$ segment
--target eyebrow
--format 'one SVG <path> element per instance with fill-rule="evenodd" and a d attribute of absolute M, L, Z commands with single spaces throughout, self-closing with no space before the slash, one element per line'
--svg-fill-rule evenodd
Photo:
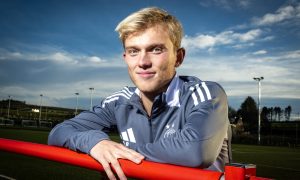
<path fill-rule="evenodd" d="M 145 48 L 147 49 L 145 50 L 149 50 L 152 49 L 156 47 L 161 47 L 166 48 L 165 44 L 161 43 L 154 43 L 156 44 L 151 44 Z M 134 45 L 132 46 L 125 47 L 125 50 L 132 49 L 142 49 Z"/>

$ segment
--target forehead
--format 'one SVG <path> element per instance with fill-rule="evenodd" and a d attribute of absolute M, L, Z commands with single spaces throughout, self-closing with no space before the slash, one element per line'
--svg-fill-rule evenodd
<path fill-rule="evenodd" d="M 172 45 L 169 34 L 166 28 L 165 28 L 161 25 L 156 25 L 156 26 L 145 29 L 145 30 L 133 33 L 126 38 L 124 42 L 125 49 L 127 47 L 135 46 L 139 47 L 148 46 L 154 44 L 163 44 L 167 46 Z"/>

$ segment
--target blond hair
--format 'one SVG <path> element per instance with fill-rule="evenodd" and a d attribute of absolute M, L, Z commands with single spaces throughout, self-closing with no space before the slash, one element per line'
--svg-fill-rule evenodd
<path fill-rule="evenodd" d="M 127 17 L 122 21 L 119 23 L 115 30 L 119 33 L 119 37 L 123 44 L 123 46 L 125 45 L 125 41 L 128 37 L 129 36 L 135 33 L 139 33 L 144 31 L 149 28 L 153 27 L 157 25 L 161 25 L 167 28 L 171 42 L 173 43 L 175 50 L 179 49 L 181 45 L 181 42 L 183 34 L 183 30 L 182 26 L 178 20 L 173 16 L 167 13 L 166 11 L 156 7 L 148 7 L 150 8 L 145 8 L 133 13 Z"/>

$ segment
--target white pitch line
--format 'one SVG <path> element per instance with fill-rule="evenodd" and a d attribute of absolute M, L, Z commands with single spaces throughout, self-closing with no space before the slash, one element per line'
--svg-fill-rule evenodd
<path fill-rule="evenodd" d="M 17 180 L 15 179 L 11 177 L 10 177 L 0 174 L 0 177 L 3 178 L 7 179 L 8 180 Z"/>

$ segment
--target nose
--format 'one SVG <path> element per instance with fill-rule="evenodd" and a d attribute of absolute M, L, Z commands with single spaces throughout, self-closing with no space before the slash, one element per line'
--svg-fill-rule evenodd
<path fill-rule="evenodd" d="M 146 69 L 152 66 L 151 60 L 147 52 L 143 51 L 141 53 L 140 51 L 139 63 L 139 67 L 143 69 Z"/>

